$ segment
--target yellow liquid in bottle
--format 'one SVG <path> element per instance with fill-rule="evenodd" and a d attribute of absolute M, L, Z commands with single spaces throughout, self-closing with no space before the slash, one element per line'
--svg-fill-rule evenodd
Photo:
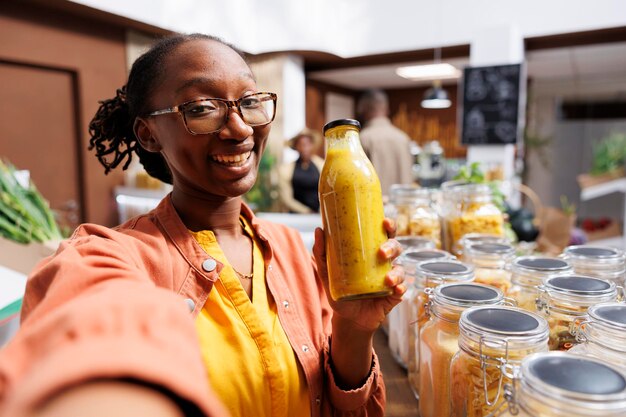
<path fill-rule="evenodd" d="M 337 147 L 329 146 L 324 167 L 320 176 L 319 193 L 326 243 L 326 248 L 331 297 L 335 300 L 366 298 L 389 295 L 393 291 L 384 284 L 385 275 L 391 268 L 390 262 L 382 260 L 378 253 L 380 246 L 388 239 L 383 224 L 384 215 L 380 182 L 373 167 L 361 148 L 356 130 L 346 134 L 354 133 L 354 137 L 340 140 L 344 143 Z"/>

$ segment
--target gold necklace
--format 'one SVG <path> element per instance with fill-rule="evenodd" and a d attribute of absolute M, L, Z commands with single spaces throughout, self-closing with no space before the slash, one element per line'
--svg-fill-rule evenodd
<path fill-rule="evenodd" d="M 253 279 L 253 275 L 254 273 L 252 272 L 248 274 L 243 274 L 238 271 L 231 265 L 231 267 L 236 274 L 240 279 L 248 280 L 252 280 Z"/>

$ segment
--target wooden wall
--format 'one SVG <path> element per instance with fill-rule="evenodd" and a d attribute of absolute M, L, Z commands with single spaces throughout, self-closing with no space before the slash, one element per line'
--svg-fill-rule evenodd
<path fill-rule="evenodd" d="M 445 150 L 446 157 L 451 158 L 465 157 L 466 151 L 460 143 L 457 121 L 457 85 L 444 86 L 452 102 L 452 106 L 447 109 L 423 109 L 420 104 L 427 87 L 413 88 L 391 89 L 385 90 L 389 97 L 390 115 L 394 125 L 406 132 L 416 143 L 421 144 L 437 139 Z M 326 121 L 325 108 L 325 96 L 329 91 L 352 96 L 357 99 L 361 91 L 348 89 L 312 80 L 307 80 L 306 97 L 306 121 L 309 128 L 320 131 Z"/>
<path fill-rule="evenodd" d="M 85 221 L 109 225 L 116 224 L 116 213 L 113 198 L 113 187 L 123 181 L 122 171 L 106 175 L 91 151 L 87 151 L 88 141 L 88 125 L 98 106 L 98 101 L 113 96 L 116 89 L 124 84 L 126 79 L 126 54 L 125 28 L 28 2 L 0 2 L 0 68 L 2 79 L 0 85 L 0 156 L 8 159 L 21 168 L 30 170 L 33 179 L 45 197 L 51 200 L 52 208 L 73 211 L 74 216 L 69 223 Z"/>

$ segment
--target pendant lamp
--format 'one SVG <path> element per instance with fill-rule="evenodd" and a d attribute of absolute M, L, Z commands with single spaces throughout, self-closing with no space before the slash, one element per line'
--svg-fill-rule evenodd
<path fill-rule="evenodd" d="M 421 107 L 429 109 L 443 109 L 451 107 L 451 101 L 449 100 L 447 92 L 441 87 L 441 80 L 435 80 L 432 87 L 427 90 L 426 91 L 421 102 Z M 435 64 L 439 64 L 441 59 L 441 48 L 435 48 L 434 54 L 435 56 L 434 58 Z"/>

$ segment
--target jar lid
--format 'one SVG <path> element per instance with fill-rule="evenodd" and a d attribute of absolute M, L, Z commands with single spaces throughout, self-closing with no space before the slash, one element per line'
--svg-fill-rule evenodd
<path fill-rule="evenodd" d="M 403 255 L 406 258 L 416 262 L 422 262 L 426 261 L 437 260 L 451 259 L 454 257 L 450 254 L 442 250 L 432 249 L 425 249 L 421 250 L 413 250 L 405 252 Z"/>
<path fill-rule="evenodd" d="M 623 252 L 617 249 L 608 247 L 604 247 L 588 245 L 580 245 L 576 246 L 569 246 L 564 250 L 564 254 L 569 255 L 573 257 L 585 258 L 600 259 L 606 259 L 619 258 L 624 256 Z"/>
<path fill-rule="evenodd" d="M 544 257 L 524 256 L 516 259 L 513 263 L 514 268 L 538 272 L 551 272 L 558 273 L 571 271 L 571 265 L 566 261 L 561 259 Z"/>
<path fill-rule="evenodd" d="M 339 119 L 330 122 L 326 124 L 323 128 L 323 134 L 325 134 L 327 130 L 340 126 L 348 125 L 351 126 L 355 126 L 359 132 L 361 128 L 361 124 L 357 120 L 351 119 Z"/>
<path fill-rule="evenodd" d="M 454 260 L 449 259 L 447 260 L 438 260 L 426 261 L 418 264 L 415 271 L 417 276 L 421 276 L 427 280 L 440 280 L 444 282 L 449 281 L 472 281 L 474 278 L 474 267 Z"/>
<path fill-rule="evenodd" d="M 492 306 L 488 307 L 475 307 L 465 311 L 462 315 L 460 321 L 460 328 L 479 333 L 485 333 L 495 335 L 524 337 L 537 336 L 548 336 L 548 325 L 544 318 L 537 315 L 518 308 L 501 306 Z"/>
<path fill-rule="evenodd" d="M 486 285 L 474 283 L 451 283 L 438 286 L 434 292 L 434 297 L 436 302 L 443 302 L 447 304 L 462 305 L 473 304 L 471 305 L 488 304 L 495 304 L 501 302 L 504 297 L 503 292 L 497 288 Z"/>
<path fill-rule="evenodd" d="M 555 291 L 561 293 L 592 296 L 599 296 L 612 293 L 616 293 L 616 288 L 614 283 L 604 280 L 596 278 L 578 275 L 561 275 L 563 276 L 558 276 L 547 278 L 544 283 L 545 288 L 550 292 Z"/>
<path fill-rule="evenodd" d="M 484 244 L 491 243 L 508 245 L 511 242 L 506 237 L 488 234 L 476 233 L 470 233 L 465 235 L 461 238 L 459 243 L 461 247 L 466 248 L 479 244 Z"/>
<path fill-rule="evenodd" d="M 431 191 L 426 188 L 421 188 L 414 185 L 394 184 L 390 187 L 389 195 L 391 204 L 409 204 L 419 202 L 425 202 L 430 203 L 431 199 Z"/>
<path fill-rule="evenodd" d="M 427 238 L 422 237 L 406 236 L 402 236 L 400 237 L 396 237 L 396 240 L 400 243 L 404 250 L 411 249 L 409 250 L 420 249 L 435 249 L 435 243 L 431 240 Z"/>
<path fill-rule="evenodd" d="M 514 254 L 515 250 L 512 245 L 501 243 L 476 243 L 471 245 L 468 249 L 471 252 L 475 252 L 485 254 L 505 255 Z"/>
<path fill-rule="evenodd" d="M 589 308 L 587 315 L 594 320 L 610 326 L 625 330 L 626 330 L 626 304 L 615 302 L 605 303 L 597 304 Z"/>
<path fill-rule="evenodd" d="M 555 389 L 565 391 L 559 394 L 563 395 L 572 394 L 580 399 L 576 394 L 580 394 L 594 396 L 594 402 L 612 399 L 626 398 L 626 376 L 620 372 L 614 367 L 593 358 L 562 352 L 545 352 L 529 356 L 523 360 L 521 370 L 524 383 L 531 386 L 536 390 L 550 395 Z"/>

